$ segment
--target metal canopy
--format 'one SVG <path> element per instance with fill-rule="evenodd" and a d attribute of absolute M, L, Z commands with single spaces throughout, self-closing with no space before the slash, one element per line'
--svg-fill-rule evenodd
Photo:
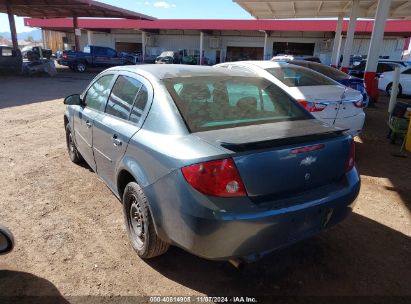
<path fill-rule="evenodd" d="M 352 4 L 352 1 L 330 0 L 318 1 L 296 0 L 292 1 L 286 0 L 232 0 L 257 19 L 262 19 L 301 18 L 329 17 L 344 16 L 349 16 Z M 390 8 L 389 18 L 396 18 L 407 19 L 411 18 L 411 0 L 392 0 L 391 10 Z M 378 0 L 360 0 L 359 18 L 374 18 L 375 16 Z"/>
<path fill-rule="evenodd" d="M 155 18 L 150 16 L 112 6 L 95 1 L 87 0 L 28 0 L 0 0 L 0 13 L 8 13 L 7 4 L 9 4 L 13 14 L 16 15 L 26 17 L 49 18 L 83 17 L 123 18 L 132 19 L 155 20 Z"/>

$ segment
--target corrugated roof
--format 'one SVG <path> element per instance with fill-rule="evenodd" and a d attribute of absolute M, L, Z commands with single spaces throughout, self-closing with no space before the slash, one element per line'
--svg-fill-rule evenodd
<path fill-rule="evenodd" d="M 301 18 L 328 17 L 336 17 L 340 15 L 348 17 L 352 6 L 352 0 L 325 0 L 321 1 L 311 0 L 255 0 L 232 0 L 257 19 Z M 392 0 L 391 8 L 389 14 L 390 18 L 411 18 L 411 0 Z M 378 0 L 360 0 L 359 4 L 360 8 L 358 12 L 360 18 L 374 18 L 375 16 Z"/>
<path fill-rule="evenodd" d="M 232 30 L 255 31 L 298 31 L 307 32 L 318 31 L 333 32 L 336 28 L 337 20 L 163 20 L 148 21 L 140 20 L 110 19 L 79 19 L 78 23 L 80 28 L 89 29 L 152 29 L 156 30 L 163 29 L 192 30 Z M 25 26 L 55 29 L 65 29 L 72 28 L 72 23 L 71 19 L 38 19 L 29 18 L 25 19 Z M 411 34 L 411 20 L 388 20 L 385 27 L 386 33 L 398 33 Z M 372 32 L 374 20 L 358 20 L 356 26 L 356 32 Z M 348 21 L 344 21 L 343 30 L 346 31 L 348 27 Z"/>
<path fill-rule="evenodd" d="M 155 20 L 154 17 L 149 16 L 128 10 L 91 0 L 29 0 L 0 0 L 0 13 L 7 13 L 7 2 L 10 3 L 13 14 L 16 15 L 26 17 L 50 18 L 73 17 L 96 17 L 121 18 L 151 20 Z"/>

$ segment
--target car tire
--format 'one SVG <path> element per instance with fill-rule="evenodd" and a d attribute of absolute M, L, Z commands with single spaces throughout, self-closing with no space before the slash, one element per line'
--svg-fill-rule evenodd
<path fill-rule="evenodd" d="M 66 138 L 67 148 L 70 159 L 73 163 L 78 164 L 82 163 L 84 160 L 80 153 L 78 151 L 74 141 L 73 134 L 72 132 L 69 124 L 67 124 L 66 127 Z"/>
<path fill-rule="evenodd" d="M 85 64 L 81 62 L 77 62 L 79 63 L 76 63 L 75 67 L 75 71 L 80 72 L 78 73 L 82 73 L 86 72 L 87 68 Z"/>
<path fill-rule="evenodd" d="M 387 86 L 386 91 L 387 95 L 388 93 L 388 96 L 391 96 L 392 87 L 393 83 L 391 83 Z M 403 96 L 402 95 L 402 88 L 401 84 L 399 84 L 398 89 L 398 93 L 397 97 Z"/>
<path fill-rule="evenodd" d="M 123 198 L 123 208 L 127 233 L 133 248 L 141 259 L 149 259 L 164 254 L 168 249 L 170 245 L 162 240 L 157 236 L 156 232 L 150 211 L 148 201 L 141 187 L 135 182 L 130 182 L 125 188 Z"/>

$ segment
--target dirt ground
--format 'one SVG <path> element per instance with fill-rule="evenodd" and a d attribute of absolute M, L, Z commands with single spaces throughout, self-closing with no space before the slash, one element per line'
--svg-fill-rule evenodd
<path fill-rule="evenodd" d="M 405 296 L 409 301 L 411 294 L 411 155 L 406 159 L 392 156 L 400 148 L 389 144 L 386 138 L 386 97 L 374 108 L 367 109 L 367 123 L 357 145 L 357 163 L 362 179 L 362 187 L 354 214 L 338 226 L 313 238 L 279 251 L 239 272 L 226 262 L 212 262 L 195 257 L 177 248 L 171 248 L 166 255 L 146 262 L 136 256 L 128 242 L 124 225 L 121 205 L 98 177 L 86 167 L 76 166 L 70 162 L 66 152 L 63 124 L 63 97 L 82 91 L 91 79 L 91 74 L 80 75 L 67 71 L 52 79 L 11 77 L 0 79 L 0 222 L 12 229 L 16 240 L 16 248 L 11 254 L 0 257 L 0 295 L 7 296 L 23 295 L 74 296 L 94 295 L 105 296 L 138 296 L 143 295 L 186 296 L 204 295 L 217 296 L 309 295 L 315 296 Z"/>

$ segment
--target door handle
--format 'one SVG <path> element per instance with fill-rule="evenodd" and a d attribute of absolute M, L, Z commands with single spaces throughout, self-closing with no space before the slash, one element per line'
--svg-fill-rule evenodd
<path fill-rule="evenodd" d="M 92 126 L 93 125 L 89 122 L 91 121 L 86 121 L 86 124 L 87 128 L 91 128 Z"/>
<path fill-rule="evenodd" d="M 113 134 L 112 141 L 115 146 L 120 146 L 122 145 L 122 141 L 119 139 L 118 138 L 116 134 L 114 136 Z"/>

